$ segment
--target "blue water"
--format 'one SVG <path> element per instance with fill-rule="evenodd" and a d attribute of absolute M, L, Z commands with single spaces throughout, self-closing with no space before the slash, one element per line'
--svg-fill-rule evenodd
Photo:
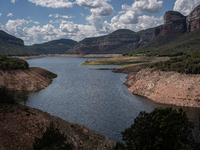
<path fill-rule="evenodd" d="M 85 61 L 85 58 L 57 57 L 47 57 L 45 58 L 28 60 L 30 67 L 40 67 L 57 74 L 59 76 L 54 79 L 51 85 L 44 89 L 37 92 L 30 93 L 26 104 L 31 107 L 39 109 L 61 118 L 69 122 L 74 123 L 82 124 L 86 127 L 98 132 L 115 141 L 121 140 L 121 133 L 126 128 L 131 126 L 134 122 L 134 118 L 138 115 L 140 111 L 145 111 L 149 112 L 156 107 L 165 107 L 169 105 L 158 104 L 148 99 L 131 94 L 127 89 L 128 87 L 123 84 L 126 80 L 126 74 L 118 73 L 114 73 L 109 70 L 95 70 L 98 68 L 111 68 L 120 67 L 111 65 L 103 66 L 85 66 L 79 65 Z M 186 108 L 190 115 L 194 115 L 199 109 Z M 89 58 L 88 60 L 95 59 L 97 58 Z"/>

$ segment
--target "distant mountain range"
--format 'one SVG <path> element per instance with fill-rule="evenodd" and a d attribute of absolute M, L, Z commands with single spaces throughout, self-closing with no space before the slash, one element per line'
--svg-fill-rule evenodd
<path fill-rule="evenodd" d="M 188 16 L 184 16 L 178 12 L 174 11 L 169 11 L 165 13 L 164 20 L 164 24 L 157 27 L 144 30 L 137 32 L 132 31 L 127 29 L 123 29 L 117 30 L 110 34 L 103 36 L 90 38 L 86 38 L 79 42 L 74 41 L 70 39 L 64 39 L 56 40 L 48 42 L 41 44 L 35 44 L 31 46 L 24 46 L 24 42 L 20 39 L 10 35 L 5 32 L 0 30 L 0 54 L 15 55 L 26 55 L 49 54 L 111 54 L 113 53 L 118 54 L 122 54 L 131 56 L 137 54 L 141 55 L 154 56 L 176 56 L 193 51 L 200 51 L 200 6 L 197 6 Z"/>
<path fill-rule="evenodd" d="M 62 39 L 58 40 L 55 40 L 41 44 L 35 44 L 31 46 L 28 46 L 30 49 L 40 54 L 64 54 L 77 43 L 76 41 L 69 39 Z"/>

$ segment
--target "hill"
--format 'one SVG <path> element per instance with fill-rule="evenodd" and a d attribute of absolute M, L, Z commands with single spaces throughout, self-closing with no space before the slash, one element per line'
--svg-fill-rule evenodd
<path fill-rule="evenodd" d="M 160 26 L 154 28 L 153 35 L 154 38 L 149 42 L 136 50 L 130 53 L 124 54 L 125 55 L 133 55 L 138 54 L 150 56 L 176 56 L 181 55 L 195 51 L 200 51 L 199 46 L 200 48 L 200 5 L 198 5 L 188 16 L 184 16 L 178 12 L 173 11 L 169 11 L 165 13 L 164 20 L 164 24 Z"/>
<path fill-rule="evenodd" d="M 132 31 L 127 29 L 123 29 L 117 30 L 110 34 L 103 36 L 90 38 L 86 38 L 83 40 L 77 43 L 73 48 L 68 51 L 68 53 L 81 54 L 107 54 L 112 53 L 119 54 L 127 52 L 129 52 L 134 49 L 135 49 L 140 46 L 151 40 L 153 35 L 153 28 L 145 30 L 144 30 L 137 32 Z"/>
<path fill-rule="evenodd" d="M 58 40 L 54 40 L 49 42 L 46 42 L 42 44 L 35 44 L 31 46 L 29 46 L 30 49 L 40 54 L 64 54 L 66 52 L 76 44 L 77 42 L 73 40 L 69 39 L 62 39 Z"/>
<path fill-rule="evenodd" d="M 18 38 L 15 37 L 1 30 L 0 31 L 0 54 L 5 54 L 9 56 L 23 56 L 36 55 L 37 53 L 29 49 L 28 47 L 24 46 L 24 43 L 22 39 Z"/>

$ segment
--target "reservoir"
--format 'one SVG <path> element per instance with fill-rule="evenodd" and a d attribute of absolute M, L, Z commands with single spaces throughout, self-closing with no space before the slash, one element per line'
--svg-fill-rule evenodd
<path fill-rule="evenodd" d="M 100 133 L 114 141 L 121 141 L 121 133 L 126 128 L 131 126 L 134 122 L 135 117 L 142 111 L 150 112 L 157 107 L 166 107 L 170 105 L 158 104 L 146 98 L 134 95 L 127 91 L 128 87 L 123 84 L 126 80 L 127 74 L 118 73 L 114 73 L 110 70 L 96 70 L 99 68 L 115 68 L 120 66 L 105 65 L 107 66 L 85 66 L 80 64 L 84 62 L 87 58 L 59 57 L 46 57 L 44 58 L 28 60 L 30 67 L 41 67 L 58 75 L 48 87 L 37 92 L 30 92 L 26 105 L 35 108 L 42 110 L 51 114 L 52 115 L 57 116 L 69 122 L 81 124 L 88 128 Z M 199 113 L 199 109 L 195 108 L 189 108 L 189 107 L 183 109 L 187 111 L 187 113 L 191 119 Z M 94 59 L 98 59 L 96 58 L 89 58 L 89 60 Z"/>

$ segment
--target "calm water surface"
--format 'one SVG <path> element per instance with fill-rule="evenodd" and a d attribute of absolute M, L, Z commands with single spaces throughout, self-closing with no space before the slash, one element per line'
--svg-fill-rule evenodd
<path fill-rule="evenodd" d="M 45 89 L 35 92 L 29 93 L 29 98 L 27 102 L 27 106 L 39 109 L 61 118 L 69 122 L 82 124 L 86 127 L 98 132 L 106 136 L 115 141 L 121 140 L 121 133 L 126 128 L 131 126 L 134 122 L 134 118 L 138 115 L 140 111 L 145 111 L 149 112 L 156 107 L 165 107 L 169 105 L 158 104 L 148 99 L 134 95 L 128 92 L 127 87 L 122 83 L 126 81 L 126 74 L 114 73 L 109 70 L 94 70 L 98 68 L 113 68 L 118 66 L 83 66 L 78 64 L 82 63 L 87 59 L 83 58 L 59 57 L 47 57 L 45 58 L 28 60 L 30 67 L 40 67 L 57 74 L 59 76 L 53 80 L 52 84 Z M 200 109 L 185 108 L 190 116 L 194 116 Z M 97 58 L 89 58 L 88 60 L 95 59 Z"/>

